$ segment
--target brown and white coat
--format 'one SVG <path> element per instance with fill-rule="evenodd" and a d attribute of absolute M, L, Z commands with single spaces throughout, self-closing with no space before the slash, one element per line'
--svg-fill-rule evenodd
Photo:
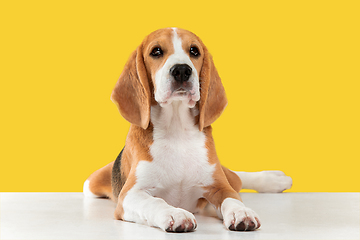
<path fill-rule="evenodd" d="M 193 214 L 199 211 L 209 203 L 214 206 L 227 229 L 234 230 L 254 230 L 259 228 L 261 224 L 258 215 L 243 204 L 238 192 L 243 188 L 250 188 L 262 192 L 280 192 L 291 187 L 292 180 L 279 171 L 269 171 L 253 173 L 234 172 L 222 166 L 216 154 L 211 125 L 222 113 L 227 104 L 225 92 L 211 56 L 202 41 L 194 34 L 182 29 L 169 28 L 158 30 L 148 35 L 130 57 L 113 91 L 111 98 L 124 118 L 131 123 L 125 146 L 117 160 L 94 172 L 84 183 L 84 193 L 89 196 L 108 197 L 117 202 L 114 218 L 158 227 L 166 231 L 176 232 L 193 231 L 197 225 Z"/>

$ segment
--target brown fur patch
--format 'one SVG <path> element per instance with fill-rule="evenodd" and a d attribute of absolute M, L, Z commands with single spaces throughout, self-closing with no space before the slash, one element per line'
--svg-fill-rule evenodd
<path fill-rule="evenodd" d="M 198 199 L 198 200 L 196 208 L 200 210 L 204 209 L 209 202 L 204 198 L 202 198 Z"/>
<path fill-rule="evenodd" d="M 122 203 L 127 193 L 136 183 L 136 167 L 141 160 L 152 161 L 149 149 L 153 142 L 153 127 L 150 121 L 150 106 L 157 104 L 154 98 L 154 91 L 156 90 L 155 77 L 157 70 L 161 68 L 167 59 L 174 51 L 172 43 L 173 29 L 169 28 L 157 30 L 146 37 L 137 49 L 131 55 L 114 89 L 111 97 L 118 107 L 120 112 L 125 119 L 131 123 L 121 161 L 121 177 L 125 179 L 125 183 L 118 196 L 112 196 L 111 183 L 111 173 L 113 162 L 93 174 L 90 178 L 90 189 L 94 194 L 98 193 L 111 197 L 117 204 L 115 215 L 115 219 L 123 219 L 123 210 Z M 227 104 L 225 92 L 211 56 L 202 41 L 194 34 L 182 29 L 177 29 L 177 33 L 182 40 L 184 52 L 188 54 L 191 46 L 196 46 L 200 52 L 200 57 L 196 58 L 189 56 L 199 74 L 200 86 L 200 100 L 197 104 L 200 114 L 195 118 L 199 125 L 199 130 L 204 132 L 206 136 L 206 144 L 210 164 L 215 164 L 216 168 L 213 175 L 214 184 L 203 189 L 207 192 L 203 195 L 206 199 L 199 199 L 198 206 L 202 207 L 209 201 L 218 208 L 226 197 L 231 197 L 241 200 L 237 190 L 241 188 L 241 181 L 234 176 L 231 172 L 221 166 L 216 154 L 215 147 L 211 132 L 211 125 L 220 115 Z M 164 55 L 160 58 L 154 58 L 149 55 L 154 47 L 161 47 Z"/>
<path fill-rule="evenodd" d="M 204 60 L 202 68 L 200 75 L 200 84 L 201 88 L 199 106 L 199 128 L 200 132 L 204 128 L 211 125 L 221 114 L 224 110 L 228 103 L 223 85 L 214 64 L 212 57 L 205 46 L 203 44 L 204 54 Z"/>
<path fill-rule="evenodd" d="M 116 104 L 122 116 L 128 121 L 133 124 L 140 126 L 145 129 L 147 128 L 150 120 L 150 114 L 151 94 L 142 54 L 142 48 L 140 45 L 137 50 L 132 53 L 128 61 L 125 66 L 123 71 L 112 93 L 111 97 L 112 101 Z"/>
<path fill-rule="evenodd" d="M 227 168 L 223 166 L 222 165 L 222 169 L 225 174 L 228 181 L 231 186 L 236 192 L 240 192 L 240 191 L 242 188 L 242 183 L 240 177 L 235 173 Z"/>
<path fill-rule="evenodd" d="M 119 196 L 114 196 L 114 201 L 118 203 L 115 212 L 115 219 L 123 219 L 123 210 L 122 203 L 128 191 L 135 185 L 136 181 L 136 167 L 139 161 L 143 160 L 148 161 L 152 161 L 152 157 L 150 154 L 150 147 L 153 142 L 152 135 L 153 127 L 151 123 L 148 128 L 144 129 L 135 125 L 131 125 L 126 141 L 124 151 L 122 156 L 121 171 L 124 175 L 126 181 L 120 192 Z"/>
<path fill-rule="evenodd" d="M 210 164 L 215 164 L 215 170 L 213 174 L 214 183 L 210 186 L 204 187 L 205 190 L 204 197 L 212 204 L 218 209 L 226 198 L 232 198 L 237 199 L 241 201 L 240 195 L 230 184 L 224 172 L 216 153 L 214 141 L 212 135 L 212 129 L 210 125 L 203 130 L 206 136 L 206 147 L 208 150 L 208 159 Z"/>
<path fill-rule="evenodd" d="M 107 165 L 99 169 L 92 174 L 90 176 L 88 179 L 90 183 L 89 184 L 89 188 L 92 193 L 100 197 L 104 197 L 113 198 L 111 186 L 111 175 L 112 169 L 114 162 L 112 162 Z"/>

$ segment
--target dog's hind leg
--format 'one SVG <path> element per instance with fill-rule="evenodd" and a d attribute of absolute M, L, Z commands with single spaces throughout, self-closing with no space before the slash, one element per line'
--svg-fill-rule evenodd
<path fill-rule="evenodd" d="M 235 172 L 240 178 L 243 184 L 243 189 L 251 189 L 261 193 L 280 193 L 286 190 L 291 188 L 292 184 L 292 178 L 286 175 L 281 171 L 263 171 L 259 172 Z"/>
<path fill-rule="evenodd" d="M 273 171 L 251 172 L 238 172 L 230 170 L 222 165 L 222 170 L 223 170 L 229 183 L 234 190 L 238 192 L 242 189 L 251 189 L 257 191 L 261 193 L 279 193 L 291 188 L 292 184 L 292 180 L 291 177 L 287 176 L 281 171 Z"/>
<path fill-rule="evenodd" d="M 84 182 L 83 188 L 83 192 L 86 197 L 102 197 L 114 199 L 113 198 L 111 182 L 112 174 L 112 170 L 114 163 L 114 161 L 107 165 L 91 174 L 89 178 Z"/>

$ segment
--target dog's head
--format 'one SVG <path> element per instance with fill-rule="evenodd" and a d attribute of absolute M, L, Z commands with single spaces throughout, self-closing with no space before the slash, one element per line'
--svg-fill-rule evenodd
<path fill-rule="evenodd" d="M 227 102 L 225 92 L 211 56 L 202 41 L 194 34 L 186 30 L 174 28 L 159 29 L 147 36 L 136 50 L 131 55 L 112 93 L 111 99 L 116 103 L 122 116 L 131 123 L 140 126 L 145 129 L 148 127 L 150 120 L 150 109 L 151 105 L 158 104 L 162 107 L 176 100 L 185 101 L 189 108 L 199 107 L 199 129 L 201 132 L 204 127 L 208 126 L 218 118 L 226 106 Z"/>

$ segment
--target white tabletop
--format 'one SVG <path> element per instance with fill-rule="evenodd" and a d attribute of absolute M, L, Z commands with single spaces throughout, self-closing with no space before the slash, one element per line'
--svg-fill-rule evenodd
<path fill-rule="evenodd" d="M 359 230 L 360 226 L 359 217 L 359 205 L 360 193 L 291 193 L 273 194 L 241 193 L 244 203 L 258 213 L 262 222 L 262 226 L 259 230 L 251 232 L 237 232 L 227 231 L 219 219 L 196 214 L 198 226 L 195 232 L 187 233 L 166 233 L 159 229 L 137 224 L 114 220 L 113 215 L 115 204 L 111 200 L 85 198 L 82 193 L 0 193 L 0 239 L 95 239 L 227 239 L 360 239 Z"/>

